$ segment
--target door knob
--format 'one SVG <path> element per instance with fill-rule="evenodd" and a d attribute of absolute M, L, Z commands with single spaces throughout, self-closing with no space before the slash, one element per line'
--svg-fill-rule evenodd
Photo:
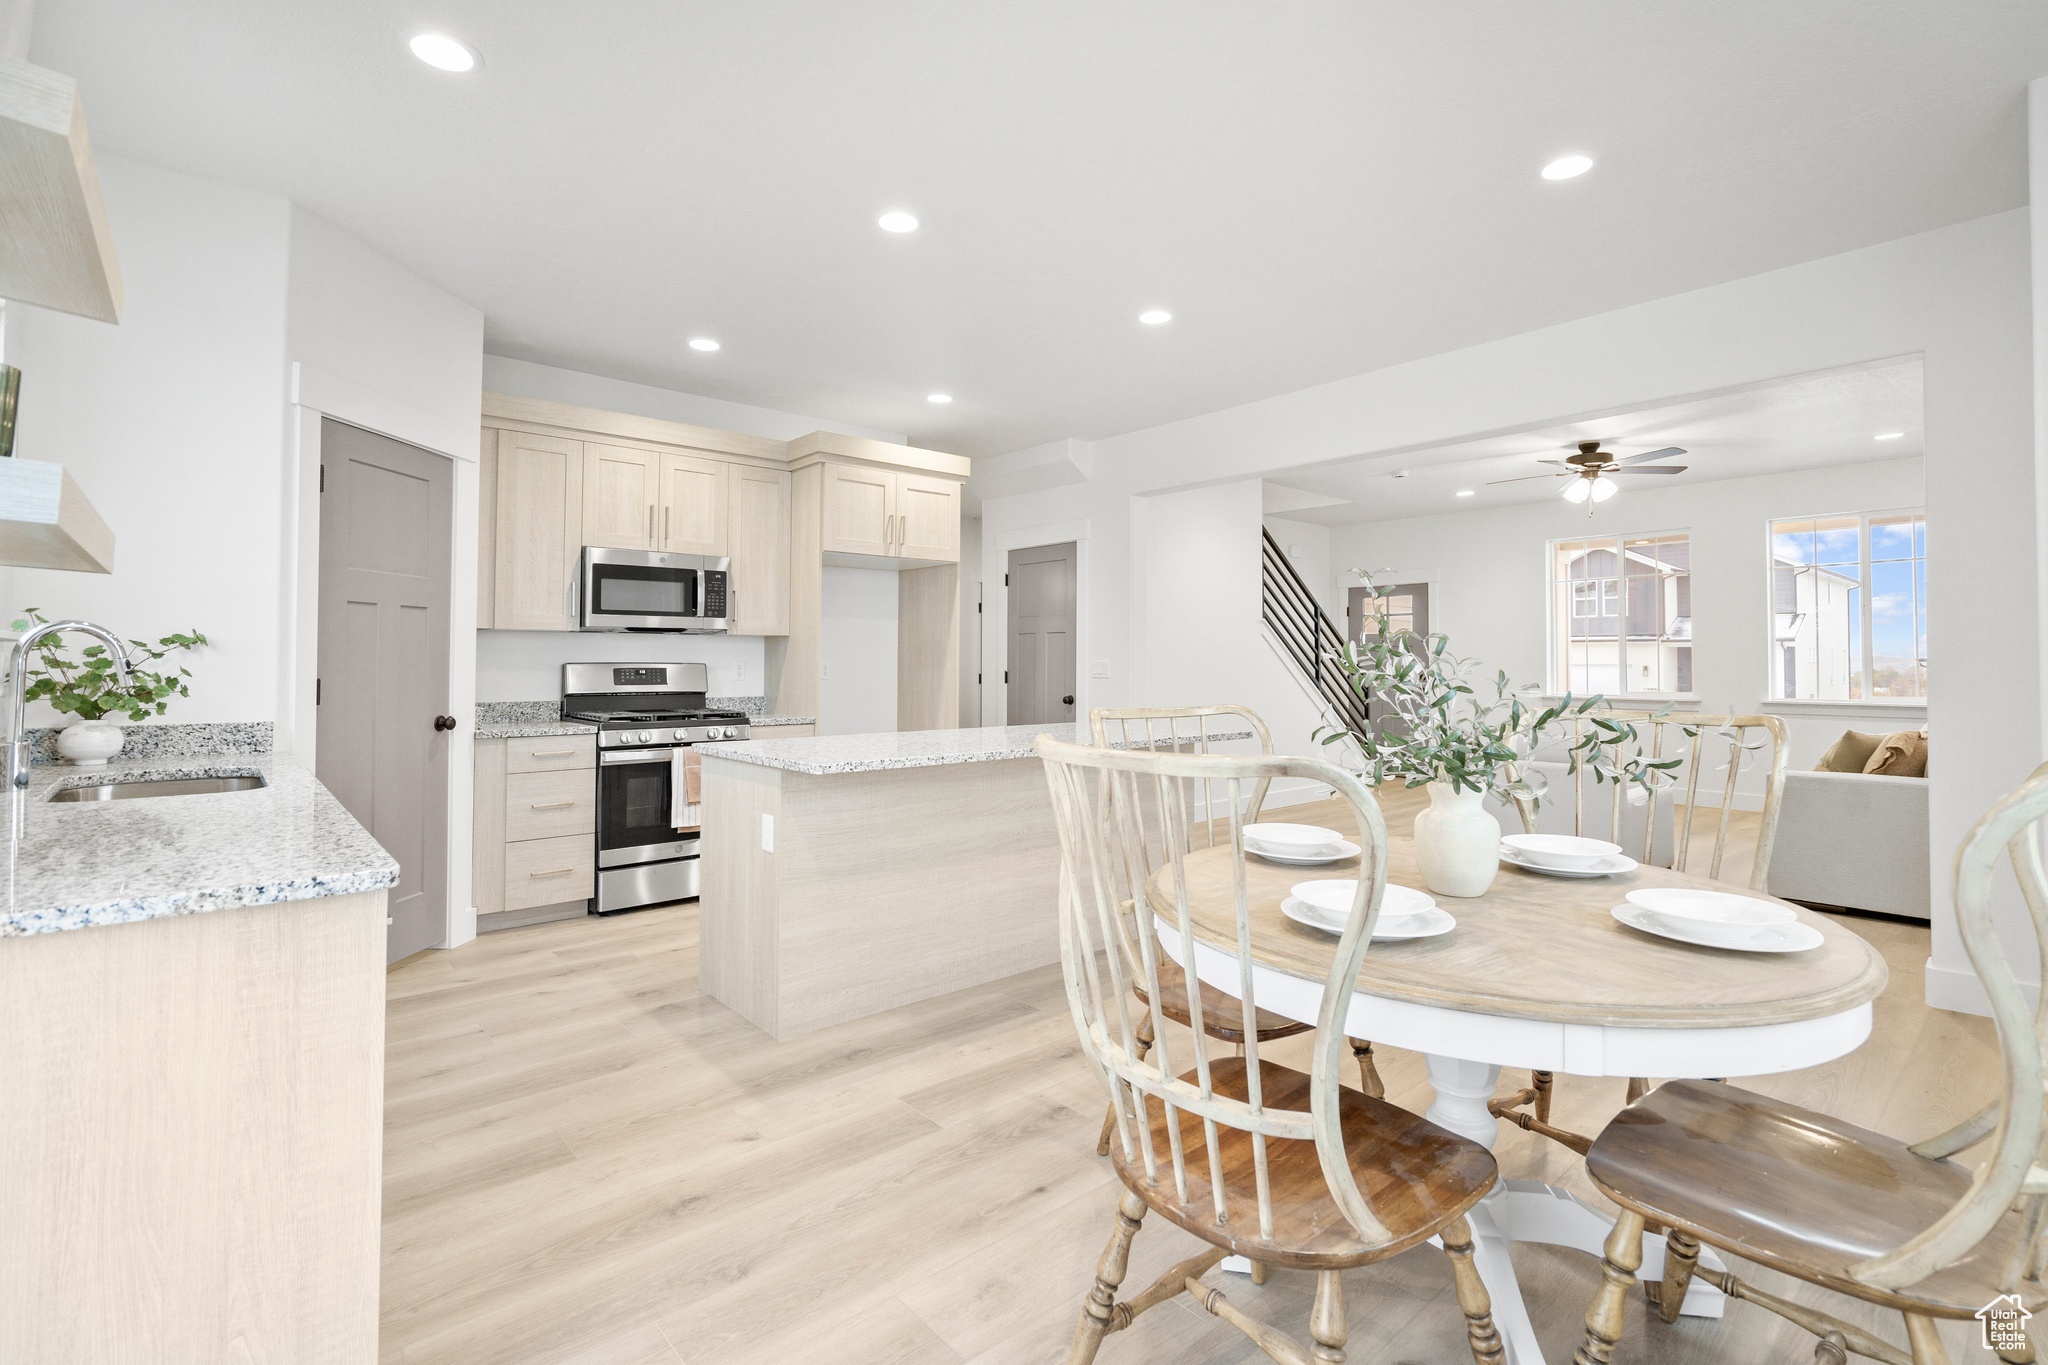
<path fill-rule="evenodd" d="M 1072 706 L 1075 700 L 1074 696 L 1070 694 L 1062 697 L 1062 704 Z"/>
<path fill-rule="evenodd" d="M 435 718 L 434 723 L 434 728 L 437 732 L 442 731 L 451 731 L 457 728 L 457 719 L 451 716 L 442 715 Z"/>

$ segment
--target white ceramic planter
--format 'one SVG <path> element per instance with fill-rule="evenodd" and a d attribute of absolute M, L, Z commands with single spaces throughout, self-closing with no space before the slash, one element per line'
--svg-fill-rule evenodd
<path fill-rule="evenodd" d="M 1448 782 L 1429 783 L 1431 806 L 1418 812 L 1414 820 L 1414 846 L 1419 869 L 1429 891 L 1453 897 L 1476 897 L 1485 894 L 1498 873 L 1501 832 L 1497 819 L 1483 807 L 1483 792 L 1455 792 Z"/>
<path fill-rule="evenodd" d="M 99 719 L 95 721 L 76 721 L 59 732 L 56 742 L 58 752 L 76 766 L 102 766 L 124 746 L 125 734 L 120 724 Z"/>

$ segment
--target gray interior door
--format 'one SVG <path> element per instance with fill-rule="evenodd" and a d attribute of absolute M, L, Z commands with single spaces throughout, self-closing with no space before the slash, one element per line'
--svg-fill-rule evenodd
<path fill-rule="evenodd" d="M 1354 643 L 1377 631 L 1374 613 L 1383 610 L 1393 631 L 1411 631 L 1424 638 L 1431 632 L 1428 583 L 1394 585 L 1376 605 L 1362 586 L 1349 589 L 1347 608 L 1347 634 Z M 1385 709 L 1375 697 L 1368 700 L 1368 719 L 1379 727 L 1386 724 Z"/>
<path fill-rule="evenodd" d="M 323 420 L 316 776 L 399 863 L 400 877 L 390 896 L 387 961 L 398 961 L 446 937 L 447 795 L 449 791 L 451 733 L 436 727 L 447 710 L 453 471 L 450 459 L 331 420 Z"/>
<path fill-rule="evenodd" d="M 1018 725 L 1071 722 L 1075 719 L 1076 601 L 1077 550 L 1074 542 L 1010 551 L 1006 575 L 1008 616 L 1007 725 Z"/>

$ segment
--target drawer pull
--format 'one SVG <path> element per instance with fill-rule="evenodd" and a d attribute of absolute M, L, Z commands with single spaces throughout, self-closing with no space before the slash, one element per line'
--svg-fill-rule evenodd
<path fill-rule="evenodd" d="M 547 758 L 561 756 L 574 756 L 577 751 L 573 749 L 566 750 L 546 751 L 532 751 L 532 756 L 536 758 Z"/>
<path fill-rule="evenodd" d="M 567 875 L 573 872 L 573 868 L 566 867 L 547 871 L 529 873 L 530 878 L 550 877 L 557 875 Z"/>
<path fill-rule="evenodd" d="M 571 807 L 577 804 L 573 799 L 550 803 L 532 803 L 530 808 L 536 811 Z"/>

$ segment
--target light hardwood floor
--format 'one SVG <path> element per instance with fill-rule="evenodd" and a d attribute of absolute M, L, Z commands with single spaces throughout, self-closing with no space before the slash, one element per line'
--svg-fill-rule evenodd
<path fill-rule="evenodd" d="M 608 920 L 573 919 L 504 932 L 402 964 L 390 973 L 382 1356 L 387 1365 L 669 1365 L 704 1362 L 1036 1363 L 1062 1360 L 1116 1206 L 1116 1180 L 1093 1150 L 1105 1100 L 1079 1057 L 1056 965 L 778 1043 L 697 991 L 695 904 Z M 1884 952 L 1893 975 L 1868 1044 L 1827 1066 L 1744 1083 L 1895 1135 L 1925 1136 L 1964 1116 L 1992 1091 L 1998 1054 L 1988 1020 L 1934 1011 L 1920 1002 L 1928 933 L 1921 925 L 1842 917 Z M 1353 1361 L 1411 1365 L 1462 1359 L 1463 1327 L 1445 1258 L 1424 1250 L 1346 1276 Z M 1813 1339 L 1760 1309 L 1735 1303 L 1724 1320 L 1647 1321 L 1635 1294 L 1616 1362 L 1808 1362 Z M 1182 1297 L 1105 1343 L 1102 1362 L 1263 1362 L 1258 1349 Z M 1530 1246 L 1514 1254 L 1539 1335 L 1552 1365 L 1570 1361 L 1598 1275 L 1594 1259 L 1565 1250 Z M 1305 1338 L 1313 1275 L 1277 1270 L 1264 1287 L 1215 1271 L 1234 1303 Z M 1534 1136 L 1505 1128 L 1497 1150 L 1505 1175 L 1552 1181 L 1593 1196 L 1577 1157 Z M 1594 1132 L 1622 1102 L 1625 1080 L 1559 1077 L 1556 1116 L 1565 1125 Z M 1199 1243 L 1154 1217 L 1137 1236 L 1127 1285 L 1143 1286 Z M 1751 1266 L 1738 1267 L 1762 1289 L 1821 1304 L 1898 1342 L 1899 1320 Z M 1389 1098 L 1420 1112 L 1432 1097 L 1420 1056 L 1380 1049 Z M 1988 1360 L 1967 1323 L 1943 1328 L 1958 1362 Z M 1388 793 L 1389 824 L 1403 829 L 1418 802 Z M 1306 1043 L 1277 1044 L 1278 1058 L 1306 1069 Z M 1287 818 L 1329 822 L 1325 808 L 1292 807 Z"/>

